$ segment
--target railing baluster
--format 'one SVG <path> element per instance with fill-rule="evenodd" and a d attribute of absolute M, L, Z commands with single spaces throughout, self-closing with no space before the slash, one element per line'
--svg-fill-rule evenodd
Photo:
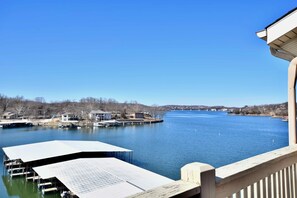
<path fill-rule="evenodd" d="M 282 198 L 286 198 L 286 195 L 285 190 L 286 192 L 285 183 L 285 169 L 284 169 L 282 170 L 281 171 L 281 187 L 282 191 L 281 192 L 281 196 Z"/>
<path fill-rule="evenodd" d="M 290 197 L 294 198 L 292 197 L 294 197 L 294 191 L 293 187 L 294 189 L 293 178 L 293 165 L 292 165 L 290 166 L 289 167 L 289 176 L 290 190 Z"/>
<path fill-rule="evenodd" d="M 277 184 L 276 173 L 274 173 L 273 176 L 273 198 L 277 198 Z"/>
<path fill-rule="evenodd" d="M 278 198 L 282 198 L 283 197 L 282 194 L 282 179 L 281 172 L 283 171 L 279 170 L 281 171 L 278 171 L 278 196 L 279 194 Z"/>
<path fill-rule="evenodd" d="M 267 178 L 267 189 L 268 193 L 267 194 L 269 198 L 273 197 L 272 196 L 271 191 L 272 193 L 271 184 L 271 176 L 270 174 Z"/>
<path fill-rule="evenodd" d="M 248 191 L 247 187 L 243 189 L 243 196 L 244 198 L 248 198 Z"/>
<path fill-rule="evenodd" d="M 254 198 L 254 193 L 255 195 L 254 188 L 254 184 L 255 183 L 251 184 L 251 198 Z"/>
<path fill-rule="evenodd" d="M 263 194 L 263 198 L 266 198 L 267 197 L 266 190 L 266 177 L 262 179 L 262 186 Z"/>
<path fill-rule="evenodd" d="M 257 198 L 260 198 L 261 196 L 261 190 L 260 185 L 260 181 L 259 181 L 255 184 L 257 184 L 257 192 L 256 190 L 257 194 Z"/>
<path fill-rule="evenodd" d="M 236 198 L 241 198 L 241 191 L 240 191 L 236 193 Z"/>
<path fill-rule="evenodd" d="M 295 163 L 294 165 L 293 163 L 294 177 L 294 197 L 297 198 L 297 169 L 295 168 L 297 168 Z"/>
<path fill-rule="evenodd" d="M 279 171 L 275 173 L 276 178 L 275 179 L 276 188 L 275 186 L 276 193 L 276 196 L 274 197 L 279 198 L 280 198 L 280 184 L 279 173 L 280 175 Z"/>
<path fill-rule="evenodd" d="M 290 191 L 289 176 L 289 167 L 285 168 L 285 175 L 286 181 L 285 179 L 286 191 L 286 197 L 289 198 L 290 196 Z"/>

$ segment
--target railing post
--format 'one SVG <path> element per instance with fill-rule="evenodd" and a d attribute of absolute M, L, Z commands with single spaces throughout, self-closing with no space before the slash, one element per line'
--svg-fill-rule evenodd
<path fill-rule="evenodd" d="M 201 186 L 201 190 L 200 197 L 203 198 L 214 198 L 215 196 L 215 168 L 207 164 L 195 162 L 194 163 L 188 164 L 181 168 L 181 180 L 193 183 L 200 184 Z"/>

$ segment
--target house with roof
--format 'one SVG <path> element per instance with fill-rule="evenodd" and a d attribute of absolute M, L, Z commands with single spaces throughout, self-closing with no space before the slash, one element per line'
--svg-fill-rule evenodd
<path fill-rule="evenodd" d="M 76 114 L 70 113 L 63 113 L 61 116 L 61 122 L 77 122 L 78 120 L 78 116 L 74 115 Z"/>
<path fill-rule="evenodd" d="M 112 116 L 111 112 L 107 112 L 100 110 L 92 110 L 89 114 L 89 119 L 95 120 L 96 121 L 107 120 L 111 120 Z"/>
<path fill-rule="evenodd" d="M 2 115 L 3 119 L 17 119 L 18 118 L 17 114 L 16 114 L 12 112 L 6 112 Z"/>

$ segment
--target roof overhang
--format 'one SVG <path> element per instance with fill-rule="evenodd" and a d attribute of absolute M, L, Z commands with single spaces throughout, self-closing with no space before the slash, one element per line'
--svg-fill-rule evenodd
<path fill-rule="evenodd" d="M 297 57 L 297 8 L 296 8 L 291 11 L 277 20 L 273 23 L 268 26 L 263 30 L 256 33 L 258 37 L 266 41 L 269 46 L 270 46 L 272 55 L 276 56 L 276 57 L 290 61 L 294 58 Z"/>

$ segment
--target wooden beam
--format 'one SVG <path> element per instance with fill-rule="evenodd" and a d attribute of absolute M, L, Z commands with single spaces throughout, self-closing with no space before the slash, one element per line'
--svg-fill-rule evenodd
<path fill-rule="evenodd" d="M 180 180 L 156 188 L 149 190 L 128 197 L 131 198 L 165 198 L 172 197 L 176 198 L 191 197 L 199 195 L 200 191 L 200 185 Z"/>
<path fill-rule="evenodd" d="M 295 90 L 296 82 L 297 62 L 297 58 L 294 58 L 290 63 L 288 71 L 288 111 L 289 131 L 289 145 L 297 144 L 296 143 L 296 88 Z"/>

